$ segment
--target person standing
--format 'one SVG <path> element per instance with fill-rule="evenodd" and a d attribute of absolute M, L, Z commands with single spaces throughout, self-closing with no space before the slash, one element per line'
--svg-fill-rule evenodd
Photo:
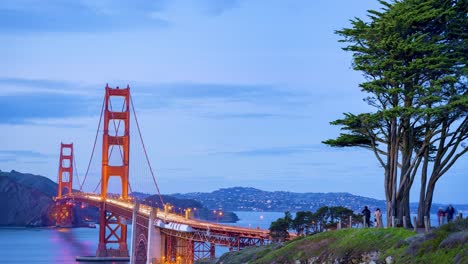
<path fill-rule="evenodd" d="M 447 208 L 445 212 L 447 217 L 447 222 L 452 222 L 454 214 L 455 214 L 455 210 L 454 207 L 450 204 Z"/>
<path fill-rule="evenodd" d="M 443 223 L 444 225 L 445 220 L 444 222 L 445 216 L 445 212 L 442 207 L 439 207 L 439 209 L 437 213 L 439 224 L 440 227 Z"/>
<path fill-rule="evenodd" d="M 374 218 L 376 223 L 376 227 L 379 228 L 381 228 L 383 226 L 382 223 L 382 214 L 379 208 L 378 207 L 374 213 Z"/>
<path fill-rule="evenodd" d="M 363 214 L 365 219 L 364 222 L 364 227 L 369 227 L 370 225 L 370 213 L 371 213 L 367 206 L 365 206 L 363 212 L 362 210 L 362 214 Z"/>

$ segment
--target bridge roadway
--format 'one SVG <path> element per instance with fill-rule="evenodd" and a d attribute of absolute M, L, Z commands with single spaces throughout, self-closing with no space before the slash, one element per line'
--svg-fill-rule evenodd
<path fill-rule="evenodd" d="M 227 247 L 238 250 L 244 247 L 249 246 L 262 245 L 270 240 L 269 231 L 260 229 L 233 226 L 218 224 L 210 222 L 192 219 L 188 219 L 180 215 L 172 213 L 166 213 L 150 206 L 140 204 L 138 209 L 136 223 L 141 227 L 147 229 L 151 211 L 156 210 L 155 219 L 153 225 L 161 230 L 161 232 L 171 236 L 198 242 L 206 242 Z M 105 199 L 98 195 L 89 193 L 73 193 L 73 195 L 67 195 L 62 199 L 74 200 L 98 207 L 105 201 L 106 210 L 125 218 L 130 222 L 135 204 L 130 201 L 125 201 L 120 199 L 106 198 Z"/>

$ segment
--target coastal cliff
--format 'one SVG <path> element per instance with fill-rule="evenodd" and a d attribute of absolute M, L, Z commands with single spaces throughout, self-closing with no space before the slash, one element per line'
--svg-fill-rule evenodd
<path fill-rule="evenodd" d="M 43 226 L 52 225 L 53 221 L 49 217 L 49 213 L 54 203 L 54 202 L 50 196 L 38 190 L 16 182 L 8 177 L 0 176 L 0 212 L 2 212 L 0 219 L 0 225 L 13 226 Z"/>

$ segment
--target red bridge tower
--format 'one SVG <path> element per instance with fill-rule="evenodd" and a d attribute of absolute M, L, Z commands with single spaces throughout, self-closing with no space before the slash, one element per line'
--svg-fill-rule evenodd
<path fill-rule="evenodd" d="M 118 177 L 121 181 L 121 199 L 128 200 L 129 178 L 129 153 L 130 139 L 129 134 L 130 122 L 130 88 L 119 89 L 119 87 L 113 88 L 106 85 L 106 89 L 104 103 L 104 126 L 103 137 L 102 160 L 101 189 L 101 196 L 104 200 L 108 194 L 108 185 L 110 177 Z M 99 243 L 97 252 L 97 256 L 104 257 L 118 257 L 129 256 L 127 244 L 127 225 L 121 222 L 121 218 L 106 210 L 106 204 L 103 202 L 100 209 L 100 218 Z M 116 105 L 112 106 L 112 98 L 116 99 L 115 101 L 121 102 L 118 97 L 123 98 L 123 105 Z M 117 244 L 119 248 L 107 248 L 113 244 Z M 123 133 L 120 133 L 120 125 L 123 122 Z M 110 133 L 109 128 L 110 125 L 114 125 L 111 131 L 116 133 Z M 112 154 L 114 148 L 116 148 L 118 153 Z M 122 109 L 122 112 L 112 110 L 115 109 Z M 110 162 L 111 155 L 114 157 Z M 117 120 L 119 125 L 115 125 Z"/>
<path fill-rule="evenodd" d="M 61 143 L 60 156 L 59 166 L 58 181 L 58 187 L 57 198 L 60 199 L 64 195 L 68 194 L 72 194 L 73 172 L 73 143 L 67 144 Z M 56 205 L 57 212 L 56 223 L 57 226 L 66 227 L 71 227 L 73 218 L 72 214 L 73 210 L 72 211 L 73 204 L 68 201 L 66 202 L 58 202 Z"/>

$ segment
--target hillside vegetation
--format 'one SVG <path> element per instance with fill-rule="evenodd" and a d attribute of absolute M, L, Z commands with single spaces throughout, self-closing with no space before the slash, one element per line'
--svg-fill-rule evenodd
<path fill-rule="evenodd" d="M 348 229 L 325 232 L 310 236 L 297 238 L 282 245 L 276 244 L 246 249 L 239 252 L 231 252 L 224 255 L 216 262 L 225 264 L 234 263 L 250 263 L 254 264 L 279 263 L 468 263 L 468 218 L 457 222 L 448 224 L 424 234 L 417 234 L 412 231 L 400 228 L 385 228 Z"/>

